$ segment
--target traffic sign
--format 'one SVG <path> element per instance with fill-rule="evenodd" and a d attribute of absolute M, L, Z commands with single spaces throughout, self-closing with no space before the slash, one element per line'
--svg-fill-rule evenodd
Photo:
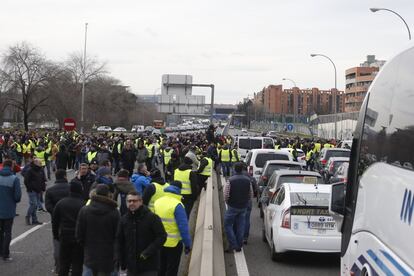
<path fill-rule="evenodd" d="M 63 123 L 64 129 L 64 130 L 68 131 L 72 131 L 72 130 L 76 129 L 76 121 L 72 118 L 65 118 L 64 121 L 64 125 Z"/>
<path fill-rule="evenodd" d="M 287 124 L 287 130 L 289 131 L 293 131 L 294 126 L 292 125 L 294 124 Z"/>

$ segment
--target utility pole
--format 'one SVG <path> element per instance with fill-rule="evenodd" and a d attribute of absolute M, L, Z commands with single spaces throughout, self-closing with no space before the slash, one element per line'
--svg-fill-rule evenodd
<path fill-rule="evenodd" d="M 87 31 L 88 23 L 85 23 L 85 38 L 84 43 L 83 62 L 82 83 L 81 110 L 81 131 L 82 135 L 84 131 L 84 108 L 85 94 L 85 90 L 86 72 L 86 55 L 87 37 Z"/>

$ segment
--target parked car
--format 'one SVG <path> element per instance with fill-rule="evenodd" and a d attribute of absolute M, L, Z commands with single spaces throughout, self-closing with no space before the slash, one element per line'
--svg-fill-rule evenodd
<path fill-rule="evenodd" d="M 97 131 L 101 131 L 104 132 L 108 131 L 112 131 L 111 127 L 107 126 L 101 126 L 97 128 Z"/>
<path fill-rule="evenodd" d="M 285 151 L 278 150 L 272 149 L 253 149 L 248 153 L 246 157 L 245 162 L 247 166 L 249 174 L 255 178 L 257 182 L 258 182 L 264 166 L 267 160 L 278 160 L 293 161 L 293 158 L 291 154 Z"/>
<path fill-rule="evenodd" d="M 352 140 L 344 140 L 340 141 L 337 147 L 340 148 L 342 148 L 351 149 L 352 145 Z"/>
<path fill-rule="evenodd" d="M 296 183 L 301 183 L 314 185 L 317 184 L 324 184 L 323 178 L 319 173 L 310 171 L 298 170 L 275 170 L 271 176 L 268 181 L 268 185 L 264 188 L 260 197 L 260 217 L 263 217 L 264 211 L 269 202 L 273 195 L 280 186 L 284 183 L 289 183 L 287 182 Z"/>
<path fill-rule="evenodd" d="M 301 170 L 302 168 L 301 164 L 299 162 L 280 160 L 268 160 L 263 167 L 263 169 L 260 178 L 258 182 L 257 201 L 259 201 L 259 206 L 260 208 L 260 203 L 259 199 L 261 194 L 263 190 L 267 185 L 268 181 L 270 177 L 273 173 L 274 171 L 283 169 L 292 170 Z"/>
<path fill-rule="evenodd" d="M 323 148 L 319 154 L 316 159 L 315 166 L 315 170 L 321 173 L 328 161 L 330 157 L 350 157 L 350 152 L 352 152 L 348 149 L 336 148 Z"/>
<path fill-rule="evenodd" d="M 296 149 L 297 155 L 297 160 L 294 160 L 298 162 L 303 166 L 301 167 L 306 167 L 306 156 L 303 150 L 301 149 Z M 293 148 L 281 148 L 280 150 L 289 152 L 293 157 Z"/>
<path fill-rule="evenodd" d="M 338 167 L 345 162 L 348 163 L 350 158 L 348 157 L 332 157 L 328 160 L 327 164 L 322 171 L 321 175 L 323 176 L 325 182 L 328 183 L 330 178 L 334 175 Z"/>
<path fill-rule="evenodd" d="M 338 167 L 333 176 L 329 179 L 329 183 L 337 183 L 342 182 L 346 183 L 348 178 L 348 174 L 349 162 L 344 162 Z"/>
<path fill-rule="evenodd" d="M 242 128 L 241 132 L 243 133 L 241 134 L 247 134 L 248 132 L 246 128 Z"/>
<path fill-rule="evenodd" d="M 280 185 L 269 201 L 269 205 L 266 207 L 263 221 L 262 240 L 269 244 L 271 252 L 271 259 L 274 261 L 279 261 L 283 253 L 289 251 L 300 251 L 324 253 L 333 253 L 340 252 L 341 244 L 341 233 L 337 231 L 336 223 L 329 213 L 330 185 L 311 185 L 292 183 L 291 182 Z"/>
<path fill-rule="evenodd" d="M 125 128 L 121 127 L 118 127 L 112 130 L 115 132 L 126 132 L 127 130 Z"/>
<path fill-rule="evenodd" d="M 249 151 L 253 149 L 274 149 L 274 143 L 272 138 L 266 137 L 258 137 L 240 136 L 236 136 L 234 140 L 236 144 L 237 142 L 238 148 L 238 154 L 240 158 L 240 159 L 244 159 Z"/>
<path fill-rule="evenodd" d="M 267 138 L 268 137 L 277 138 L 279 135 L 280 134 L 276 131 L 270 131 L 266 133 Z"/>

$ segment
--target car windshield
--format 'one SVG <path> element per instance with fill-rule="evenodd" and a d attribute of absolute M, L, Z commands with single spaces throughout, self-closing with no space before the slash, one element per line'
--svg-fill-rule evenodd
<path fill-rule="evenodd" d="M 248 138 L 244 139 L 239 139 L 239 145 L 238 145 L 240 149 L 261 149 L 262 147 L 262 140 L 260 139 L 253 139 Z"/>
<path fill-rule="evenodd" d="M 263 168 L 264 164 L 269 160 L 284 160 L 288 161 L 289 159 L 287 155 L 274 153 L 260 153 L 256 156 L 255 163 L 256 167 Z"/>
<path fill-rule="evenodd" d="M 350 151 L 346 151 L 330 150 L 326 152 L 326 158 L 327 160 L 332 157 L 350 157 Z"/>
<path fill-rule="evenodd" d="M 305 175 L 285 175 L 280 177 L 278 181 L 278 188 L 281 184 L 286 183 L 295 183 L 314 184 L 323 184 L 323 181 L 321 177 Z"/>
<path fill-rule="evenodd" d="M 330 196 L 329 193 L 309 192 L 291 192 L 290 195 L 291 205 L 294 206 L 322 206 L 324 207 L 329 206 L 329 200 Z"/>
<path fill-rule="evenodd" d="M 269 164 L 267 168 L 265 173 L 264 174 L 268 176 L 272 174 L 274 171 L 279 170 L 285 169 L 290 170 L 301 170 L 301 166 L 296 164 Z"/>

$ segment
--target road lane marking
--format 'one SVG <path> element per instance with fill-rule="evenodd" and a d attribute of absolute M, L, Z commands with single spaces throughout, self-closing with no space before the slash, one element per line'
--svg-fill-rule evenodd
<path fill-rule="evenodd" d="M 243 248 L 241 252 L 234 252 L 234 256 L 236 265 L 237 273 L 238 276 L 249 276 L 249 273 L 247 264 L 244 252 Z M 222 188 L 223 196 L 224 194 L 224 185 L 228 184 L 227 183 L 226 179 L 221 175 L 220 178 L 221 178 Z M 225 207 L 227 211 L 227 205 L 225 202 Z"/>
<path fill-rule="evenodd" d="M 19 241 L 20 241 L 26 238 L 27 236 L 41 228 L 49 224 L 51 222 L 47 222 L 40 225 L 38 225 L 34 227 L 23 233 L 17 237 L 12 240 L 10 244 L 10 247 Z"/>

